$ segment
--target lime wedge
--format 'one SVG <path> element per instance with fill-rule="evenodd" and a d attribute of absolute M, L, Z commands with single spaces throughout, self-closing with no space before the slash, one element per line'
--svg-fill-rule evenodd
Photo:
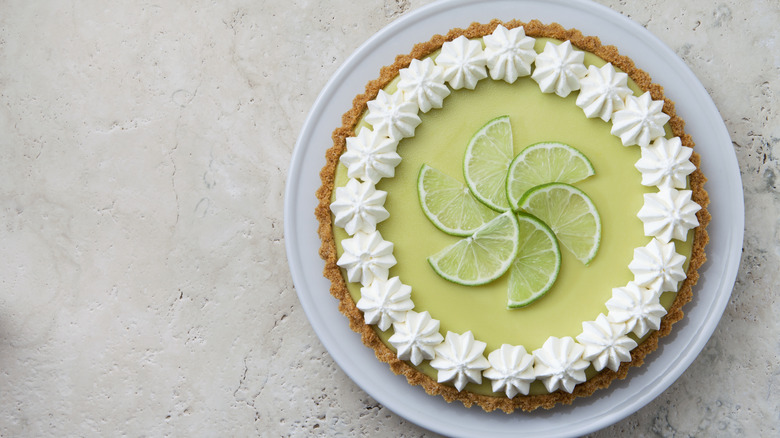
<path fill-rule="evenodd" d="M 530 145 L 514 158 L 509 167 L 506 187 L 508 200 L 511 207 L 516 210 L 523 195 L 526 191 L 538 185 L 554 182 L 560 182 L 573 184 L 595 174 L 592 164 L 585 155 L 575 148 L 566 144 L 553 142 L 545 142 Z"/>
<path fill-rule="evenodd" d="M 517 255 L 519 238 L 519 225 L 514 213 L 510 212 L 505 212 L 476 230 L 473 235 L 460 240 L 429 257 L 428 261 L 436 273 L 445 279 L 463 285 L 482 285 L 494 280 L 504 274 L 509 268 Z"/>
<path fill-rule="evenodd" d="M 469 236 L 478 228 L 496 217 L 498 214 L 478 201 L 471 193 L 466 185 L 454 178 L 424 163 L 419 172 L 417 188 L 422 210 L 431 222 L 439 229 L 449 234 L 459 236 Z"/>
<path fill-rule="evenodd" d="M 539 218 L 553 230 L 560 243 L 571 252 L 574 256 L 585 264 L 589 264 L 598 251 L 601 237 L 601 226 L 599 214 L 590 198 L 582 191 L 568 184 L 562 183 L 551 183 L 537 186 L 527 191 L 520 200 L 519 207 L 523 210 Z"/>
<path fill-rule="evenodd" d="M 527 306 L 545 294 L 552 286 L 556 280 L 561 266 L 561 255 L 557 241 L 551 229 L 538 219 L 531 215 L 524 213 L 518 213 L 518 220 L 520 231 L 519 252 L 510 269 L 507 308 L 515 308 Z"/>
<path fill-rule="evenodd" d="M 497 211 L 506 211 L 510 209 L 506 194 L 506 182 L 507 172 L 513 156 L 512 134 L 509 116 L 501 116 L 490 121 L 474 134 L 467 147 L 464 159 L 464 175 L 466 183 L 474 195 L 487 206 Z"/>

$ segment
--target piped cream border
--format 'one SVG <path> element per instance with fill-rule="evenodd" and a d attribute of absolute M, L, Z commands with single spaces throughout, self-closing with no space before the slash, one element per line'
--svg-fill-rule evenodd
<path fill-rule="evenodd" d="M 700 157 L 695 151 L 690 160 L 697 168 L 689 178 L 694 201 L 703 208 L 696 214 L 700 224 L 695 230 L 693 248 L 686 279 L 682 284 L 672 305 L 662 320 L 660 329 L 650 334 L 645 341 L 632 351 L 632 362 L 622 363 L 617 372 L 606 369 L 587 381 L 576 386 L 573 393 L 557 391 L 550 394 L 508 397 L 476 394 L 440 384 L 396 356 L 379 338 L 373 328 L 365 322 L 349 293 L 337 262 L 336 247 L 332 229 L 332 219 L 329 207 L 334 187 L 335 172 L 340 157 L 346 147 L 346 138 L 354 135 L 355 128 L 369 101 L 397 75 L 400 69 L 408 67 L 412 59 L 421 59 L 439 49 L 443 43 L 462 35 L 468 38 L 478 38 L 491 33 L 500 23 L 509 29 L 523 26 L 527 36 L 569 40 L 576 48 L 593 53 L 627 73 L 643 91 L 649 91 L 653 100 L 664 100 L 664 112 L 670 116 L 669 124 L 674 135 L 680 137 L 684 146 L 693 147 L 694 143 L 689 135 L 684 132 L 684 121 L 676 115 L 673 102 L 663 97 L 663 87 L 651 82 L 649 75 L 636 67 L 630 59 L 619 54 L 615 46 L 602 46 L 598 37 L 585 37 L 576 29 L 565 29 L 556 23 L 545 25 L 536 20 L 525 23 L 514 20 L 504 23 L 494 20 L 487 24 L 474 23 L 465 29 L 453 29 L 446 35 L 435 35 L 429 42 L 417 44 L 408 55 L 399 55 L 393 64 L 382 68 L 379 77 L 366 85 L 366 92 L 353 100 L 353 108 L 342 116 L 342 126 L 334 131 L 332 136 L 334 144 L 326 153 L 327 162 L 321 172 L 322 186 L 316 191 L 319 202 L 315 212 L 320 225 L 318 230 L 322 243 L 319 254 L 326 262 L 324 274 L 331 282 L 331 294 L 339 300 L 339 309 L 348 319 L 352 330 L 360 333 L 364 344 L 373 348 L 378 359 L 389 364 L 393 373 L 405 375 L 410 384 L 421 385 L 430 395 L 440 395 L 449 402 L 458 400 L 468 407 L 475 403 L 487 411 L 499 409 L 509 413 L 517 409 L 529 411 L 542 407 L 548 409 L 559 403 L 569 404 L 576 398 L 590 395 L 597 389 L 607 387 L 616 378 L 624 379 L 630 366 L 641 366 L 646 355 L 657 348 L 658 339 L 668 334 L 673 324 L 683 317 L 682 306 L 692 299 L 692 287 L 698 279 L 698 269 L 706 260 L 704 249 L 708 241 L 706 228 L 711 218 L 706 208 L 709 202 L 708 196 L 703 187 L 706 180 L 700 169 Z"/>

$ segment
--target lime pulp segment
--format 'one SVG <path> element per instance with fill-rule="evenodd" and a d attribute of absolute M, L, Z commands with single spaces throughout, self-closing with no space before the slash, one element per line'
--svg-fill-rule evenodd
<path fill-rule="evenodd" d="M 593 166 L 586 156 L 574 147 L 563 143 L 551 142 L 541 142 L 527 147 L 514 158 L 509 167 L 506 187 L 508 202 L 513 209 L 517 210 L 520 200 L 527 190 L 539 185 L 554 182 L 561 182 L 571 184 L 584 180 L 595 173 Z"/>
<path fill-rule="evenodd" d="M 568 249 L 578 259 L 587 265 L 595 256 L 599 248 L 601 236 L 601 221 L 597 210 L 591 199 L 583 192 L 575 187 L 564 183 L 550 183 L 534 187 L 525 193 L 519 203 L 521 209 L 537 217 L 550 227 L 554 232 L 561 245 Z"/>
<path fill-rule="evenodd" d="M 556 280 L 561 266 L 561 255 L 558 243 L 551 229 L 534 216 L 524 213 L 518 213 L 518 220 L 520 235 L 518 254 L 511 266 L 508 290 L 508 308 L 515 308 L 527 306 L 545 294 L 552 287 Z"/>
<path fill-rule="evenodd" d="M 476 198 L 494 210 L 502 212 L 510 209 L 506 194 L 506 182 L 507 172 L 513 156 L 513 146 L 511 126 L 508 116 L 500 116 L 490 121 L 472 136 L 465 153 L 464 162 L 464 176 L 467 184 Z"/>
<path fill-rule="evenodd" d="M 517 254 L 519 243 L 520 231 L 517 219 L 514 213 L 508 211 L 498 216 L 475 231 L 473 235 L 463 238 L 428 258 L 429 263 L 437 274 L 445 279 L 459 284 L 471 286 L 486 284 L 500 277 L 509 269 Z"/>
<path fill-rule="evenodd" d="M 466 185 L 454 178 L 424 163 L 418 175 L 417 188 L 421 207 L 425 215 L 437 228 L 446 233 L 457 236 L 469 236 L 478 228 L 496 217 L 498 213 L 484 205 L 473 196 Z"/>

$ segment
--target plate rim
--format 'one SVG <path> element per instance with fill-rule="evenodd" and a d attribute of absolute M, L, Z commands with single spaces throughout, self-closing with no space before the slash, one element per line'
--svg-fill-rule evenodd
<path fill-rule="evenodd" d="M 604 6 L 581 0 L 523 0 L 519 1 L 493 0 L 484 1 L 470 0 L 446 0 L 427 5 L 413 11 L 386 26 L 359 46 L 333 75 L 318 96 L 302 128 L 293 153 L 286 186 L 284 211 L 285 245 L 294 285 L 304 311 L 318 336 L 335 361 L 350 378 L 367 393 L 390 410 L 412 422 L 433 431 L 454 436 L 463 436 L 471 429 L 465 424 L 435 421 L 427 410 L 449 410 L 456 405 L 447 405 L 438 397 L 427 396 L 420 388 L 411 387 L 402 379 L 390 385 L 400 386 L 398 391 L 413 399 L 411 403 L 399 403 L 398 394 L 388 394 L 372 384 L 371 371 L 358 370 L 348 357 L 355 353 L 349 346 L 335 340 L 323 319 L 322 310 L 314 302 L 312 292 L 315 286 L 311 284 L 314 276 L 321 276 L 320 271 L 324 264 L 317 254 L 320 239 L 316 238 L 317 248 L 310 248 L 311 239 L 302 239 L 307 222 L 315 224 L 314 211 L 316 200 L 313 193 L 319 185 L 305 190 L 302 185 L 305 179 L 299 177 L 307 161 L 311 168 L 311 150 L 323 152 L 317 156 L 320 169 L 324 163 L 324 152 L 330 145 L 328 140 L 323 146 L 310 142 L 314 132 L 323 121 L 323 111 L 339 91 L 341 83 L 359 64 L 367 62 L 368 54 L 392 37 L 409 31 L 412 26 L 448 12 L 478 5 L 482 8 L 497 10 L 500 4 L 505 8 L 509 2 L 514 7 L 534 5 L 543 2 L 549 5 L 587 12 L 592 14 L 599 13 L 614 25 L 627 32 L 634 32 L 641 36 L 657 55 L 675 67 L 675 74 L 692 83 L 687 85 L 696 102 L 704 105 L 703 112 L 710 124 L 707 128 L 722 141 L 728 140 L 729 148 L 731 144 L 725 125 L 709 95 L 693 73 L 675 53 L 646 29 L 615 11 Z M 644 386 L 631 389 L 641 393 L 633 402 L 618 407 L 608 414 L 582 422 L 568 424 L 565 430 L 560 427 L 550 428 L 544 436 L 563 436 L 588 433 L 613 424 L 636 412 L 663 392 L 688 368 L 702 350 L 714 331 L 729 300 L 739 265 L 744 229 L 744 203 L 741 179 L 735 153 L 732 147 L 731 153 L 718 158 L 725 158 L 728 171 L 724 174 L 733 189 L 725 195 L 727 201 L 740 207 L 727 210 L 732 212 L 727 230 L 728 241 L 721 240 L 710 244 L 707 253 L 724 244 L 723 254 L 715 254 L 726 258 L 722 262 L 726 267 L 720 271 L 720 286 L 707 307 L 704 323 L 692 336 L 686 336 L 685 354 L 665 368 L 667 372 Z M 485 421 L 483 415 L 463 414 L 479 408 L 469 410 L 460 406 L 455 408 L 463 422 Z M 494 428 L 491 433 L 511 432 L 515 437 L 518 431 L 516 421 L 498 421 L 489 423 L 510 426 L 506 428 Z M 306 267 L 311 263 L 303 257 L 306 251 L 311 252 L 320 262 L 314 275 Z M 441 401 L 432 403 L 422 402 L 424 406 L 417 406 L 419 398 L 408 393 L 409 387 L 429 398 Z M 556 416 L 532 413 L 514 413 L 513 416 L 526 416 L 543 419 Z M 571 407 L 557 407 L 553 410 L 574 412 L 582 402 L 575 401 Z M 610 398 L 602 395 L 609 388 L 595 393 L 596 400 L 592 404 Z M 348 330 L 361 349 L 371 351 L 362 345 L 359 335 Z M 688 314 L 693 305 L 703 306 L 702 301 L 689 303 L 682 309 Z M 321 290 L 336 308 L 337 302 L 326 292 L 327 288 Z M 385 377 L 393 375 L 385 364 L 375 361 L 383 366 Z M 447 28 L 430 30 L 429 34 L 446 32 Z M 720 197 L 711 196 L 713 203 L 725 200 Z M 708 227 L 711 237 L 723 237 L 721 233 L 713 233 Z M 526 17 L 519 14 L 516 18 L 526 21 L 534 17 Z M 300 221 L 303 212 L 308 214 L 309 220 Z M 712 263 L 708 260 L 701 271 L 706 271 Z M 698 293 L 706 279 L 694 288 Z M 349 96 L 349 100 L 361 91 L 358 87 L 355 93 Z M 662 356 L 663 351 L 649 359 L 657 362 L 655 356 Z M 311 188 L 308 199 L 302 195 Z M 697 149 L 712 147 L 705 143 Z M 346 318 L 342 317 L 342 326 L 346 327 Z M 680 114 L 684 119 L 689 120 L 688 114 Z M 312 226 L 310 232 L 316 232 L 316 224 Z M 633 370 L 629 375 L 643 369 L 645 367 Z M 656 79 L 657 75 L 649 71 L 652 78 Z M 621 54 L 625 54 L 623 47 L 619 47 Z M 737 178 L 734 186 L 734 173 L 735 169 Z M 485 413 L 496 417 L 498 413 Z M 366 354 L 356 353 L 365 359 Z M 348 109 L 346 106 L 337 116 Z M 365 81 L 357 85 L 362 88 Z M 331 139 L 329 130 L 326 138 Z M 332 125 L 331 130 L 339 125 Z M 709 182 L 706 189 L 710 191 Z"/>

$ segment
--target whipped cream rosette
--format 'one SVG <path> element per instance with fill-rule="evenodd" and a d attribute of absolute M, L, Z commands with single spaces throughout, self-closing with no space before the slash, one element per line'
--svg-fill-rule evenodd
<path fill-rule="evenodd" d="M 444 338 L 439 332 L 440 322 L 431 318 L 430 314 L 426 311 L 420 313 L 409 310 L 401 322 L 393 323 L 394 334 L 387 340 L 396 348 L 399 359 L 408 360 L 415 365 L 419 365 L 424 360 L 431 360 L 435 358 L 435 348 L 443 342 Z"/>
<path fill-rule="evenodd" d="M 410 137 L 414 135 L 415 128 L 422 122 L 418 114 L 419 109 L 417 102 L 405 99 L 403 92 L 396 92 L 392 94 L 388 94 L 384 90 L 380 90 L 378 96 L 367 104 L 369 112 L 366 117 L 366 121 L 373 126 L 375 131 L 388 137 L 392 140 L 399 140 L 406 137 Z"/>
<path fill-rule="evenodd" d="M 580 80 L 580 91 L 576 100 L 576 105 L 583 109 L 586 116 L 590 118 L 598 117 L 606 122 L 610 121 L 614 112 L 625 108 L 625 98 L 632 93 L 627 84 L 628 76 L 624 73 L 616 71 L 610 62 L 600 68 L 592 65 L 588 67 L 588 73 Z"/>
<path fill-rule="evenodd" d="M 396 260 L 392 253 L 393 249 L 393 243 L 384 240 L 378 230 L 369 233 L 357 232 L 353 237 L 342 242 L 344 252 L 337 264 L 347 270 L 347 277 L 349 282 L 359 282 L 363 285 L 370 285 L 376 280 L 387 280 L 389 268 L 396 264 Z"/>
<path fill-rule="evenodd" d="M 487 77 L 487 70 L 486 68 L 487 60 L 480 42 L 470 40 L 461 35 L 453 41 L 442 46 L 442 50 L 436 60 L 436 65 L 440 66 L 443 70 L 443 77 L 454 90 L 465 88 L 473 90 L 479 81 Z"/>
<path fill-rule="evenodd" d="M 632 359 L 630 352 L 639 344 L 627 335 L 633 331 L 625 321 L 617 322 L 610 321 L 604 314 L 599 314 L 595 321 L 582 322 L 583 332 L 576 338 L 579 343 L 584 346 L 583 359 L 591 361 L 596 371 L 600 371 L 606 367 L 613 371 L 617 371 L 622 362 L 628 362 Z M 609 300 L 606 307 L 610 308 Z"/>
<path fill-rule="evenodd" d="M 491 352 L 488 357 L 490 368 L 484 371 L 484 376 L 492 380 L 492 390 L 497 393 L 503 392 L 506 393 L 507 397 L 512 398 L 519 393 L 525 395 L 529 393 L 530 385 L 537 377 L 534 371 L 534 356 L 526 352 L 524 346 L 515 346 L 508 344 L 503 344 L 500 348 Z"/>
<path fill-rule="evenodd" d="M 671 118 L 663 112 L 663 101 L 652 99 L 650 92 L 646 92 L 638 97 L 629 94 L 624 101 L 623 108 L 615 112 L 612 116 L 612 134 L 619 136 L 624 146 L 638 145 L 642 147 L 648 146 L 652 141 L 665 135 L 664 126 Z"/>
<path fill-rule="evenodd" d="M 407 68 L 399 72 L 400 78 L 398 85 L 398 89 L 402 91 L 403 100 L 416 104 L 420 110 L 424 113 L 429 111 L 433 108 L 442 108 L 444 98 L 450 94 L 450 90 L 445 84 L 444 69 L 436 64 L 430 59 L 421 60 L 413 60 Z"/>
<path fill-rule="evenodd" d="M 361 288 L 361 298 L 356 305 L 363 313 L 367 324 L 376 324 L 380 330 L 386 330 L 396 322 L 404 322 L 408 311 L 415 307 L 410 298 L 412 288 L 401 283 L 397 276 L 386 280 L 374 278 L 369 285 Z"/>
<path fill-rule="evenodd" d="M 509 30 L 502 26 L 498 26 L 492 34 L 485 35 L 483 39 L 485 46 L 485 54 L 490 77 L 494 80 L 503 80 L 509 83 L 514 83 L 518 77 L 531 75 L 531 66 L 537 55 L 534 49 L 535 39 L 526 36 L 522 27 L 519 27 Z"/>
<path fill-rule="evenodd" d="M 542 93 L 554 93 L 561 97 L 565 97 L 575 90 L 579 90 L 581 86 L 581 79 L 587 74 L 587 70 L 583 62 L 584 58 L 584 52 L 573 49 L 570 41 L 566 41 L 560 44 L 547 43 L 543 52 L 536 57 L 535 64 L 535 69 L 531 77 L 538 82 Z"/>
<path fill-rule="evenodd" d="M 369 182 L 362 183 L 355 179 L 350 179 L 345 187 L 336 188 L 336 199 L 329 207 L 335 216 L 334 221 L 335 226 L 345 229 L 350 236 L 359 231 L 369 233 L 376 230 L 376 224 L 388 218 L 389 214 L 384 207 L 387 193 L 383 191 L 375 189 L 375 185 Z"/>
<path fill-rule="evenodd" d="M 634 165 L 642 174 L 642 184 L 646 186 L 656 186 L 660 188 L 664 187 L 681 189 L 686 187 L 688 176 L 696 170 L 696 166 L 690 161 L 693 152 L 692 148 L 683 146 L 679 137 L 674 137 L 670 139 L 659 137 L 652 142 L 648 147 L 641 148 L 641 159 Z"/>
<path fill-rule="evenodd" d="M 356 137 L 352 137 L 347 140 L 347 150 L 341 157 L 341 161 L 348 169 L 348 177 L 356 178 L 366 182 L 377 183 L 381 178 L 394 177 L 395 167 L 401 162 L 401 158 L 396 152 L 398 141 L 390 138 L 380 132 L 364 128 Z"/>
<path fill-rule="evenodd" d="M 443 343 L 435 347 L 435 357 L 429 364 L 438 371 L 438 382 L 452 382 L 458 391 L 462 391 L 468 382 L 481 383 L 483 371 L 489 368 L 489 363 L 483 354 L 486 347 L 486 343 L 476 340 L 472 332 L 468 331 L 462 335 L 448 331 Z"/>

